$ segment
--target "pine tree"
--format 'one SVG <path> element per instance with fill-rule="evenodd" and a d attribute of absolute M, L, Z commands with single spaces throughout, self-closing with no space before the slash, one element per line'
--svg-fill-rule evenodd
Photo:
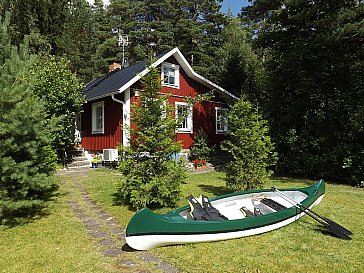
<path fill-rule="evenodd" d="M 214 58 L 216 50 L 221 44 L 221 38 L 220 36 L 225 17 L 220 11 L 220 0 L 165 0 L 156 2 L 151 0 L 142 1 L 134 0 L 111 0 L 108 9 L 109 16 L 113 19 L 114 27 L 120 29 L 122 33 L 128 34 L 131 42 L 129 48 L 129 60 L 133 62 L 144 59 L 152 53 L 157 54 L 164 53 L 175 47 L 179 47 L 184 55 L 197 71 L 209 76 L 211 67 L 215 65 Z M 102 51 L 106 52 L 106 48 L 110 48 L 111 43 Z"/>
<path fill-rule="evenodd" d="M 11 1 L 6 1 L 4 9 L 12 14 L 11 19 L 11 27 L 9 31 L 12 38 L 12 43 L 17 45 L 21 43 L 25 36 L 28 35 L 31 50 L 37 53 L 52 52 L 52 54 L 57 53 L 57 48 L 56 41 L 62 32 L 65 19 L 65 16 L 68 6 L 67 7 L 68 0 L 13 0 Z"/>
<path fill-rule="evenodd" d="M 133 105 L 133 109 L 131 121 L 135 127 L 130 128 L 130 147 L 122 152 L 124 155 L 120 168 L 126 180 L 120 185 L 117 195 L 121 201 L 131 204 L 133 207 L 138 208 L 154 206 L 171 206 L 175 205 L 179 198 L 180 190 L 180 185 L 185 178 L 185 171 L 181 164 L 171 159 L 171 156 L 181 151 L 181 143 L 176 141 L 175 134 L 177 128 L 183 117 L 176 120 L 174 116 L 175 109 L 168 101 L 168 94 L 160 94 L 161 84 L 158 70 L 150 67 L 151 71 L 143 78 L 143 89 L 139 91 L 138 101 Z"/>
<path fill-rule="evenodd" d="M 86 82 L 90 81 L 99 75 L 98 71 L 95 67 L 93 55 L 95 56 L 98 41 L 96 35 L 94 18 L 92 9 L 86 0 L 73 0 L 69 2 L 62 33 L 58 38 L 57 43 L 58 49 L 58 55 L 65 54 L 70 63 L 70 69 L 77 74 L 79 78 Z"/>
<path fill-rule="evenodd" d="M 9 24 L 8 14 L 5 21 L 0 23 L 0 142 L 0 223 L 16 221 L 18 217 L 33 215 L 38 212 L 45 206 L 45 202 L 57 187 L 55 180 L 50 176 L 55 168 L 55 155 L 50 145 L 51 137 L 49 131 L 53 123 L 46 119 L 44 103 L 32 93 L 32 85 L 35 79 L 27 74 L 34 61 L 34 56 L 29 56 L 27 41 L 18 47 L 10 45 L 10 38 L 7 31 Z"/>
<path fill-rule="evenodd" d="M 115 26 L 117 26 L 119 22 L 124 20 L 115 12 L 107 11 L 112 8 L 103 6 L 103 0 L 96 0 L 92 6 L 93 16 L 93 25 L 95 38 L 96 42 L 95 49 L 95 54 L 91 58 L 94 65 L 93 69 L 95 73 L 95 76 L 104 74 L 108 72 L 108 64 L 114 61 L 118 61 L 120 62 L 122 58 L 120 48 L 117 41 L 119 28 Z M 112 4 L 116 1 L 111 1 Z"/>
<path fill-rule="evenodd" d="M 335 0 L 329 1 L 320 0 L 316 1 L 287 1 L 267 11 L 268 16 L 266 20 L 270 27 L 257 36 L 257 45 L 266 51 L 267 84 L 268 90 L 267 95 L 262 104 L 269 114 L 273 135 L 282 158 L 279 163 L 280 171 L 295 175 L 310 177 L 324 177 L 347 181 L 354 185 L 364 180 L 363 157 L 363 132 L 350 121 L 360 119 L 363 103 L 363 40 L 363 20 L 364 2 L 353 0 Z M 267 8 L 270 1 L 255 1 L 258 6 Z"/>
<path fill-rule="evenodd" d="M 267 123 L 253 106 L 253 105 L 242 98 L 231 107 L 228 119 L 228 139 L 222 143 L 222 149 L 230 154 L 231 160 L 226 167 L 225 171 L 226 173 L 227 186 L 233 190 L 249 190 L 258 188 L 263 186 L 264 184 L 272 174 L 270 167 L 274 166 L 277 160 L 277 155 L 274 151 L 274 146 L 268 134 L 269 130 Z"/>
<path fill-rule="evenodd" d="M 222 34 L 224 42 L 222 46 L 217 51 L 216 61 L 219 65 L 216 72 L 219 84 L 227 90 L 239 97 L 243 96 L 253 102 L 259 102 L 264 91 L 265 77 L 265 73 L 263 65 L 258 56 L 253 50 L 248 33 L 241 27 L 241 21 L 237 18 L 230 18 L 229 23 L 226 24 Z"/>
<path fill-rule="evenodd" d="M 221 34 L 223 26 L 226 22 L 226 18 L 224 14 L 220 12 L 221 4 L 222 0 L 200 0 L 198 1 L 188 1 L 188 6 L 190 11 L 189 18 L 195 27 L 191 29 L 192 39 L 185 41 L 186 42 L 181 44 L 187 48 L 182 51 L 187 57 L 189 61 L 197 72 L 212 80 L 215 80 L 213 73 L 214 68 L 219 65 L 216 61 L 216 52 L 222 45 L 222 39 Z"/>
<path fill-rule="evenodd" d="M 153 54 L 157 54 L 164 53 L 173 48 L 174 35 L 173 28 L 173 24 L 170 17 L 176 7 L 172 3 L 170 0 L 155 1 L 151 0 L 140 1 L 136 0 L 130 0 L 128 9 L 132 9 L 132 22 L 127 19 L 130 23 L 126 24 L 123 21 L 123 26 L 120 27 L 124 33 L 129 34 L 131 42 L 130 47 L 130 56 L 131 60 L 142 60 Z"/>

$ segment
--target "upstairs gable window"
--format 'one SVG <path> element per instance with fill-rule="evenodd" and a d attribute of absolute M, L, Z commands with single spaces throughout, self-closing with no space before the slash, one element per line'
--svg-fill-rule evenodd
<path fill-rule="evenodd" d="M 164 86 L 168 86 L 174 88 L 179 88 L 179 66 L 174 64 L 167 63 L 163 63 L 162 66 L 162 76 L 161 74 L 162 81 L 162 85 Z"/>

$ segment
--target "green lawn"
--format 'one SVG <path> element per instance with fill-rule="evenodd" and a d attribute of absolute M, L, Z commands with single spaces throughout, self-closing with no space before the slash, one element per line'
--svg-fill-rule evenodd
<path fill-rule="evenodd" d="M 92 241 L 80 222 L 75 219 L 72 212 L 69 207 L 65 202 L 69 191 L 62 186 L 58 196 L 48 209 L 49 215 L 33 221 L 27 224 L 17 226 L 12 228 L 8 228 L 0 225 L 0 272 L 13 273 L 25 273 L 58 272 L 62 273 L 79 272 L 97 273 L 104 272 L 117 272 L 101 254 L 97 252 Z"/>
<path fill-rule="evenodd" d="M 227 241 L 162 247 L 150 251 L 184 272 L 363 272 L 364 264 L 363 248 L 364 244 L 364 189 L 328 183 L 325 197 L 319 206 L 315 208 L 317 212 L 343 225 L 354 232 L 353 241 L 344 241 L 323 233 L 319 224 L 307 216 L 292 224 L 275 231 L 260 235 Z M 63 188 L 60 194 L 49 210 L 50 214 L 29 224 L 9 229 L 1 227 L 0 232 L 0 272 L 112 272 L 116 270 L 108 260 L 100 255 L 80 223 L 72 217 L 72 213 L 65 203 L 67 189 Z M 81 180 L 94 199 L 124 227 L 135 212 L 124 206 L 115 206 L 112 195 L 115 191 L 116 184 L 121 177 L 107 170 L 92 170 L 88 178 Z M 225 193 L 224 173 L 214 172 L 204 174 L 189 175 L 187 183 L 182 185 L 183 196 L 204 194 L 208 197 Z M 294 180 L 279 178 L 269 182 L 265 187 L 301 187 L 313 183 L 307 180 Z M 180 206 L 188 204 L 183 198 L 178 202 Z M 164 207 L 160 212 L 170 210 Z"/>

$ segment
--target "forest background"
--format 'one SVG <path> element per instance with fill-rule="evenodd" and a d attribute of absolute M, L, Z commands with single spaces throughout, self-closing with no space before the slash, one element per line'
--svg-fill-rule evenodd
<path fill-rule="evenodd" d="M 122 54 L 118 42 L 118 35 L 127 34 L 130 42 L 126 55 L 130 64 L 143 60 L 150 55 L 163 53 L 175 47 L 179 48 L 195 70 L 240 97 L 244 97 L 256 106 L 257 110 L 268 120 L 272 138 L 280 157 L 275 172 L 281 174 L 315 178 L 323 177 L 357 186 L 364 186 L 364 98 L 363 85 L 364 5 L 361 0 L 341 0 L 323 1 L 261 0 L 251 1 L 249 6 L 243 7 L 239 15 L 221 13 L 221 0 L 163 0 L 159 1 L 111 0 L 109 6 L 104 6 L 102 0 L 96 0 L 92 6 L 85 0 L 0 0 L 0 16 L 4 18 L 6 12 L 11 12 L 9 30 L 12 45 L 20 45 L 27 35 L 31 53 L 39 55 L 50 55 L 67 58 L 69 68 L 84 84 L 107 72 L 107 64 L 115 60 L 122 61 Z"/>

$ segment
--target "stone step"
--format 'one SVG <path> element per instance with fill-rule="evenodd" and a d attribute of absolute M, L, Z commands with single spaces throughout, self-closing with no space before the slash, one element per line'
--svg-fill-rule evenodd
<path fill-rule="evenodd" d="M 88 160 L 89 159 L 85 156 L 80 156 L 76 157 L 73 157 L 71 160 L 71 162 L 84 161 Z"/>
<path fill-rule="evenodd" d="M 72 162 L 68 164 L 67 165 L 68 168 L 73 167 L 82 167 L 86 166 L 90 167 L 91 165 L 90 161 L 86 159 L 82 160 L 77 160 Z"/>
<path fill-rule="evenodd" d="M 68 175 L 77 174 L 88 173 L 90 170 L 90 166 L 81 166 L 77 167 L 71 167 L 60 169 L 57 172 L 58 175 Z"/>
<path fill-rule="evenodd" d="M 74 149 L 67 151 L 67 156 L 71 161 L 73 158 L 82 157 L 86 154 L 85 153 L 83 149 Z"/>
<path fill-rule="evenodd" d="M 68 169 L 78 169 L 83 168 L 87 169 L 87 167 L 90 168 L 91 167 L 90 162 L 88 165 L 76 166 L 68 166 Z"/>

